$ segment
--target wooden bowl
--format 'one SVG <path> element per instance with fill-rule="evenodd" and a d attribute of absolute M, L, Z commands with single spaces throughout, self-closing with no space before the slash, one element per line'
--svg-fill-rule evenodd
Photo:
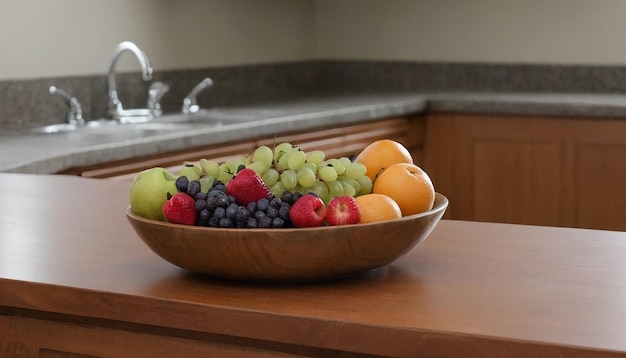
<path fill-rule="evenodd" d="M 137 234 L 158 256 L 175 265 L 190 271 L 228 279 L 252 281 L 281 281 L 286 282 L 320 280 L 344 277 L 383 266 L 392 262 L 412 249 L 427 237 L 444 214 L 448 204 L 447 198 L 437 192 L 433 210 L 391 221 L 363 224 L 309 228 L 257 229 L 225 229 L 173 224 L 162 221 L 157 221 L 137 216 L 128 208 L 126 214 Z"/>

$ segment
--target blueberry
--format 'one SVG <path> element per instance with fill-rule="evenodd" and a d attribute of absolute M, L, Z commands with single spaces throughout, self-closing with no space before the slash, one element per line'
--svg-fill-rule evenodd
<path fill-rule="evenodd" d="M 207 201 L 203 199 L 200 199 L 195 201 L 195 207 L 198 212 L 199 212 L 207 208 Z"/>
<path fill-rule="evenodd" d="M 193 197 L 200 192 L 201 188 L 201 184 L 200 184 L 199 180 L 193 180 L 188 183 L 186 193 L 192 197 Z"/>
<path fill-rule="evenodd" d="M 243 221 L 241 222 L 248 220 L 250 217 L 250 212 L 247 208 L 243 206 L 239 206 L 238 209 L 236 216 L 236 220 L 239 221 Z"/>
<path fill-rule="evenodd" d="M 282 203 L 285 205 L 282 205 L 278 211 L 278 217 L 284 220 L 285 221 L 289 221 L 290 219 L 289 213 L 290 211 L 290 205 L 285 203 Z"/>
<path fill-rule="evenodd" d="M 175 184 L 178 191 L 179 192 L 187 192 L 187 188 L 189 183 L 189 179 L 185 176 L 180 176 L 176 179 Z"/>
<path fill-rule="evenodd" d="M 270 217 L 266 216 L 265 216 L 260 220 L 258 222 L 258 227 L 261 228 L 270 228 L 272 224 L 272 220 Z"/>
<path fill-rule="evenodd" d="M 266 211 L 269 206 L 269 200 L 265 198 L 263 198 L 257 201 L 257 210 L 260 211 Z"/>
<path fill-rule="evenodd" d="M 290 205 L 293 201 L 293 195 L 290 191 L 286 191 L 282 194 L 281 199 L 284 203 L 289 203 Z"/>
<path fill-rule="evenodd" d="M 256 228 L 258 227 L 258 223 L 256 219 L 252 217 L 251 217 L 247 219 L 246 223 L 248 228 Z"/>
<path fill-rule="evenodd" d="M 279 216 L 279 209 L 276 208 L 272 206 L 271 206 L 267 208 L 267 216 L 268 216 L 273 219 Z"/>
<path fill-rule="evenodd" d="M 239 206 L 235 203 L 231 203 L 226 209 L 226 217 L 232 220 L 233 219 L 235 219 L 239 210 Z"/>
<path fill-rule="evenodd" d="M 279 217 L 277 217 L 272 220 L 272 227 L 277 228 L 281 228 L 284 226 L 285 222 L 284 220 Z"/>
<path fill-rule="evenodd" d="M 276 208 L 277 210 L 280 206 L 282 202 L 281 198 L 275 197 L 271 199 L 269 203 L 270 206 Z"/>
<path fill-rule="evenodd" d="M 231 219 L 224 217 L 219 220 L 219 227 L 224 228 L 228 228 L 233 227 L 233 224 Z"/>
<path fill-rule="evenodd" d="M 254 212 L 254 218 L 258 221 L 259 221 L 263 218 L 267 216 L 264 211 L 258 211 Z"/>
<path fill-rule="evenodd" d="M 222 207 L 216 207 L 213 213 L 213 217 L 217 219 L 220 219 L 225 217 L 226 215 L 226 210 Z"/>

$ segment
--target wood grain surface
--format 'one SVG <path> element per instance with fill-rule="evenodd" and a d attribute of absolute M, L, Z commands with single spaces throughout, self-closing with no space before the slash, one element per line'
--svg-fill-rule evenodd
<path fill-rule="evenodd" d="M 0 174 L 0 185 L 4 194 L 0 204 L 0 331 L 25 333 L 28 326 L 12 331 L 11 317 L 23 316 L 41 322 L 63 322 L 107 328 L 167 330 L 258 342 L 378 356 L 477 357 L 570 357 L 625 356 L 626 349 L 626 233 L 620 232 L 442 220 L 424 243 L 390 265 L 355 277 L 321 283 L 293 284 L 248 284 L 193 275 L 157 257 L 137 236 L 125 217 L 129 183 L 64 176 Z M 323 351 L 308 351 L 312 356 Z M 0 353 L 4 344 L 0 337 Z"/>

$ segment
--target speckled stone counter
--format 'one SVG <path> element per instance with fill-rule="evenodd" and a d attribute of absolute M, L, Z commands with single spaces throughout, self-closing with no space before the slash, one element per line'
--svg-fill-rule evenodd
<path fill-rule="evenodd" d="M 442 93 L 404 92 L 356 95 L 308 96 L 298 100 L 279 101 L 251 106 L 215 108 L 200 115 L 192 121 L 183 121 L 167 115 L 150 123 L 115 126 L 55 134 L 35 134 L 23 132 L 0 132 L 0 171 L 41 174 L 58 172 L 72 167 L 89 165 L 213 144 L 326 126 L 356 123 L 403 115 L 426 113 L 463 113 L 538 115 L 573 117 L 626 118 L 626 96 L 611 94 L 594 94 L 470 93 Z M 202 116 L 213 119 L 203 121 Z"/>

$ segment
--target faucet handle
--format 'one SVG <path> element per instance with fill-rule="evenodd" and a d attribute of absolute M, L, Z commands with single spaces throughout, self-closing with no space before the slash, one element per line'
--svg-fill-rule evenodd
<path fill-rule="evenodd" d="M 213 85 L 213 81 L 207 77 L 195 86 L 184 99 L 182 107 L 182 112 L 186 114 L 193 113 L 197 113 L 200 108 L 197 102 L 197 96 L 200 92 Z"/>
<path fill-rule="evenodd" d="M 68 106 L 69 110 L 67 116 L 67 122 L 72 125 L 81 126 L 85 124 L 85 119 L 84 121 L 82 107 L 80 103 L 76 98 L 65 91 L 54 86 L 50 86 L 49 89 L 50 94 L 62 99 L 64 103 Z"/>
<path fill-rule="evenodd" d="M 148 98 L 147 107 L 155 117 L 159 116 L 163 113 L 160 102 L 161 98 L 170 90 L 170 86 L 162 82 L 156 81 L 151 84 L 148 93 Z"/>

